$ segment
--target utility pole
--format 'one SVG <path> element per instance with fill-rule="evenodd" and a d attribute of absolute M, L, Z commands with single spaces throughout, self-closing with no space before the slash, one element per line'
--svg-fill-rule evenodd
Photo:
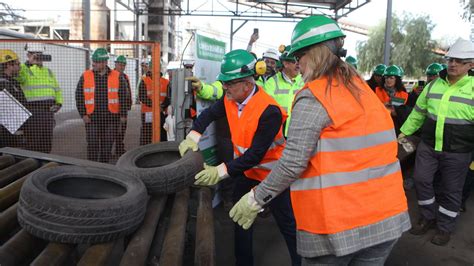
<path fill-rule="evenodd" d="M 386 19 L 385 36 L 384 55 L 384 59 L 383 61 L 385 65 L 389 65 L 390 60 L 391 48 L 391 36 L 392 16 L 392 0 L 387 0 L 387 12 Z"/>

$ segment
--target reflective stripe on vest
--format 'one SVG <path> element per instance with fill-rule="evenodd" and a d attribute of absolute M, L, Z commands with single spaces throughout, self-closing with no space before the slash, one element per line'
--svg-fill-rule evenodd
<path fill-rule="evenodd" d="M 435 145 L 434 149 L 437 151 L 442 151 L 444 140 L 444 128 L 445 124 L 472 126 L 474 123 L 474 114 L 473 110 L 474 102 L 473 100 L 474 96 L 473 86 L 474 82 L 474 77 L 466 75 L 454 84 L 451 84 L 442 78 L 438 78 L 431 82 L 431 86 L 426 95 L 426 104 L 425 102 L 427 112 L 426 116 L 436 122 L 434 140 L 435 138 Z"/>
<path fill-rule="evenodd" d="M 107 87 L 108 106 L 108 110 L 112 113 L 119 113 L 120 107 L 119 97 L 119 93 L 120 80 L 119 82 L 120 73 L 115 70 L 111 70 L 108 76 Z M 95 108 L 95 81 L 94 72 L 91 70 L 86 70 L 83 75 L 84 82 L 83 83 L 83 87 L 84 101 L 86 109 L 86 113 L 89 115 L 93 113 Z"/>
<path fill-rule="evenodd" d="M 55 101 L 60 104 L 62 104 L 62 98 L 61 91 L 55 78 L 52 72 L 49 68 L 44 67 L 40 67 L 36 65 L 27 66 L 24 64 L 22 64 L 20 73 L 21 77 L 19 77 L 22 85 L 22 89 L 28 102 L 33 102 L 47 100 L 51 100 Z"/>
<path fill-rule="evenodd" d="M 258 91 L 253 95 L 241 113 L 239 118 L 237 104 L 233 101 L 228 100 L 226 96 L 224 96 L 224 102 L 227 118 L 231 132 L 231 136 L 234 148 L 234 158 L 237 158 L 243 155 L 251 146 L 253 138 L 258 126 L 259 119 L 269 105 L 279 106 L 273 98 L 263 91 L 262 87 L 258 87 Z M 259 164 L 244 172 L 248 178 L 261 181 L 266 177 L 281 156 L 285 145 L 284 138 L 280 127 L 280 129 L 271 145 L 262 159 Z M 281 124 L 286 120 L 286 114 L 284 110 L 280 109 L 283 117 Z"/>
<path fill-rule="evenodd" d="M 352 95 L 347 88 L 335 79 L 331 87 L 337 86 L 337 89 L 331 89 L 331 93 L 326 94 L 326 90 L 320 90 L 327 87 L 327 79 L 319 79 L 306 84 L 304 89 L 309 89 L 326 110 L 331 120 L 331 124 L 322 130 L 318 141 L 316 150 L 309 161 L 307 168 L 291 186 L 291 200 L 298 229 L 315 234 L 333 234 L 376 223 L 397 215 L 407 210 L 407 204 L 404 191 L 400 167 L 397 157 L 397 144 L 392 119 L 379 99 L 363 81 L 355 80 L 357 87 L 361 90 L 359 103 Z"/>
<path fill-rule="evenodd" d="M 168 95 L 168 90 L 169 80 L 166 79 L 162 77 L 160 77 L 160 103 L 163 103 L 165 99 Z"/>
<path fill-rule="evenodd" d="M 369 168 L 364 169 L 359 171 L 339 173 L 335 173 L 299 179 L 292 184 L 291 189 L 293 191 L 304 190 L 321 189 L 334 187 L 338 186 L 349 185 L 368 181 L 372 179 L 383 177 L 400 171 L 400 165 L 398 161 L 387 165 L 385 165 Z"/>

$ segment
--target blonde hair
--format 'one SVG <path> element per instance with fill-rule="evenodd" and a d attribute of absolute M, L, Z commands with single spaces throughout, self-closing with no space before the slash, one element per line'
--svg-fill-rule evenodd
<path fill-rule="evenodd" d="M 326 93 L 329 93 L 332 88 L 333 79 L 345 85 L 350 92 L 359 103 L 361 90 L 355 82 L 356 79 L 363 80 L 363 78 L 356 72 L 354 68 L 350 66 L 338 57 L 323 43 L 319 43 L 310 47 L 306 52 L 306 56 L 308 57 L 305 68 L 306 70 L 303 76 L 304 81 L 308 82 L 325 77 L 327 80 Z M 339 43 L 342 47 L 342 42 Z"/>

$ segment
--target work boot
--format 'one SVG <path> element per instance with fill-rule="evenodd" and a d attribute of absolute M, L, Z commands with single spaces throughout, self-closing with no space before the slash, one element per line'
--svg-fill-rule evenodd
<path fill-rule="evenodd" d="M 435 224 L 435 220 L 428 220 L 424 218 L 420 218 L 417 224 L 412 228 L 411 228 L 409 232 L 414 235 L 424 235 L 429 229 L 433 228 Z"/>
<path fill-rule="evenodd" d="M 431 243 L 435 244 L 436 245 L 443 246 L 447 244 L 449 242 L 450 238 L 450 233 L 448 232 L 443 231 L 438 229 L 436 233 L 433 237 L 431 241 Z"/>

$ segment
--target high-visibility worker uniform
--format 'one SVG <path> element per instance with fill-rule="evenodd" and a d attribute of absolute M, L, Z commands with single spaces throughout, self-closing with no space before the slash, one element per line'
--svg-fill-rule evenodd
<path fill-rule="evenodd" d="M 279 72 L 271 78 L 266 81 L 264 89 L 269 95 L 273 97 L 282 108 L 287 112 L 288 116 L 286 122 L 284 131 L 284 135 L 287 136 L 288 130 L 289 125 L 291 117 L 291 109 L 295 94 L 304 86 L 304 82 L 302 78 L 301 74 L 299 74 L 291 81 L 283 72 Z"/>
<path fill-rule="evenodd" d="M 316 152 L 309 161 L 307 168 L 291 186 L 291 198 L 298 230 L 315 234 L 334 234 L 360 227 L 371 225 L 398 215 L 407 211 L 407 203 L 402 183 L 402 176 L 399 162 L 397 158 L 397 144 L 393 124 L 389 114 L 371 92 L 369 87 L 361 81 L 357 82 L 358 87 L 362 89 L 359 103 L 342 83 L 333 81 L 335 87 L 330 94 L 326 94 L 327 79 L 318 79 L 306 84 L 303 90 L 308 88 L 326 110 L 333 123 L 321 131 Z"/>
<path fill-rule="evenodd" d="M 397 91 L 393 94 L 395 95 L 390 96 L 385 89 L 380 87 L 376 87 L 375 92 L 378 97 L 383 104 L 388 105 L 386 104 L 395 105 L 399 105 L 406 104 L 406 103 L 408 99 L 408 93 L 404 91 Z"/>
<path fill-rule="evenodd" d="M 418 147 L 416 156 L 414 178 L 420 212 L 423 218 L 430 220 L 437 219 L 437 227 L 444 232 L 453 232 L 461 201 L 461 192 L 471 159 L 471 153 L 474 149 L 474 77 L 466 75 L 454 84 L 450 84 L 447 79 L 447 72 L 440 72 L 440 77 L 432 81 L 421 93 L 412 112 L 401 128 L 401 132 L 409 136 L 421 128 L 421 142 Z M 439 170 L 441 175 L 442 185 L 440 198 L 435 198 L 433 183 L 434 173 Z M 436 209 L 436 203 L 440 206 Z"/>
<path fill-rule="evenodd" d="M 258 126 L 258 122 L 262 114 L 270 104 L 277 105 L 276 101 L 267 94 L 260 88 L 252 97 L 245 107 L 239 117 L 239 111 L 237 105 L 226 97 L 224 99 L 226 113 L 231 133 L 231 137 L 234 148 L 234 158 L 240 157 L 245 151 L 251 147 L 254 136 Z M 285 144 L 285 140 L 283 136 L 281 127 L 272 144 L 259 164 L 244 172 L 246 177 L 259 181 L 262 181 L 268 174 L 274 166 L 282 154 Z M 282 124 L 286 118 L 286 113 L 282 108 L 283 119 Z"/>
<path fill-rule="evenodd" d="M 285 143 L 281 127 L 286 117 L 285 111 L 279 107 L 275 100 L 265 92 L 262 87 L 255 86 L 255 92 L 251 95 L 241 104 L 228 100 L 225 96 L 203 111 L 194 122 L 192 130 L 202 134 L 210 123 L 222 117 L 226 117 L 230 128 L 234 151 L 234 159 L 225 162 L 226 172 L 232 177 L 222 180 L 234 179 L 235 183 L 232 198 L 234 203 L 268 175 L 270 171 L 276 164 L 282 153 Z M 298 257 L 296 250 L 296 228 L 290 201 L 288 189 L 278 195 L 268 206 L 273 215 L 287 244 L 292 261 L 298 261 Z M 252 230 L 245 230 L 236 224 L 234 228 L 234 246 L 237 265 L 253 265 L 252 236 Z M 271 135 L 271 139 L 262 137 Z M 261 155 L 265 146 L 265 154 Z"/>
<path fill-rule="evenodd" d="M 117 129 L 115 137 L 115 153 L 117 156 L 121 156 L 124 152 L 125 154 L 125 149 L 124 140 L 128 121 L 126 120 L 127 121 L 122 121 Z M 128 110 L 126 111 L 130 111 L 132 106 L 132 98 L 130 82 L 129 76 L 125 73 L 122 73 L 127 83 L 127 93 L 130 97 L 127 97 L 127 102 Z M 128 113 L 124 115 L 126 116 L 124 117 L 128 117 Z"/>
<path fill-rule="evenodd" d="M 47 153 L 51 151 L 52 146 L 53 130 L 55 125 L 54 112 L 50 109 L 55 105 L 62 105 L 63 101 L 62 93 L 57 80 L 53 72 L 45 66 L 32 65 L 28 64 L 22 64 L 18 78 L 22 87 L 23 91 L 28 102 L 28 109 L 32 112 L 32 116 L 25 127 L 25 131 L 26 149 Z"/>
<path fill-rule="evenodd" d="M 112 70 L 108 77 L 108 94 L 108 109 L 111 113 L 118 114 L 120 109 L 119 96 L 119 78 L 120 74 L 118 71 Z M 89 70 L 84 72 L 83 76 L 84 78 L 83 90 L 86 110 L 86 114 L 90 115 L 93 114 L 95 107 L 95 87 L 94 74 L 92 70 Z"/>
<path fill-rule="evenodd" d="M 223 94 L 223 86 L 221 81 L 214 81 L 213 83 L 207 84 L 203 82 L 202 83 L 202 87 L 198 92 L 197 90 L 196 96 L 202 99 L 207 100 L 216 100 L 221 98 Z"/>
<path fill-rule="evenodd" d="M 76 103 L 79 113 L 83 117 L 88 115 L 90 122 L 85 124 L 87 144 L 87 158 L 90 160 L 108 163 L 111 157 L 112 146 L 114 141 L 114 135 L 120 125 L 120 117 L 125 115 L 128 108 L 127 103 L 129 99 L 125 80 L 121 81 L 120 72 L 109 69 L 102 75 L 90 70 L 86 70 L 83 74 L 79 82 L 76 93 Z"/>
<path fill-rule="evenodd" d="M 140 138 L 140 145 L 150 144 L 152 140 L 152 121 L 153 113 L 152 102 L 154 89 L 153 88 L 153 80 L 148 74 L 142 77 L 142 82 L 140 83 L 139 94 L 139 99 L 141 103 L 142 120 L 142 124 Z M 162 104 L 161 108 L 165 109 L 165 106 L 163 106 L 168 96 L 169 80 L 162 77 L 160 79 L 160 103 Z M 160 141 L 166 141 L 166 132 L 163 128 L 160 132 Z M 165 116 L 163 112 L 160 115 L 161 129 L 164 124 Z"/>

